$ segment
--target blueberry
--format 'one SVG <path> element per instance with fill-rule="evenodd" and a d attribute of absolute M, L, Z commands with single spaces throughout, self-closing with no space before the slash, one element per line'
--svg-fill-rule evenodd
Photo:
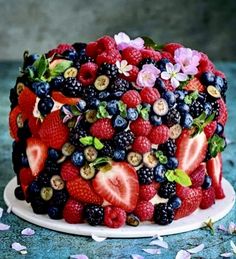
<path fill-rule="evenodd" d="M 113 121 L 113 127 L 118 130 L 124 130 L 128 125 L 128 124 L 127 120 L 122 117 L 119 115 L 117 115 Z"/>
<path fill-rule="evenodd" d="M 90 108 L 95 109 L 100 105 L 100 100 L 96 98 L 92 98 L 90 99 L 88 104 Z"/>
<path fill-rule="evenodd" d="M 98 98 L 101 100 L 105 100 L 109 99 L 110 95 L 110 92 L 106 91 L 102 91 L 98 94 Z"/>
<path fill-rule="evenodd" d="M 126 153 L 125 150 L 115 150 L 113 155 L 113 159 L 116 161 L 121 161 L 125 160 Z"/>
<path fill-rule="evenodd" d="M 47 213 L 48 211 L 48 216 L 53 219 L 62 219 L 62 209 L 59 208 L 55 206 L 51 206 L 50 208 L 49 206 Z"/>
<path fill-rule="evenodd" d="M 188 113 L 186 113 L 182 115 L 181 118 L 180 123 L 183 128 L 191 128 L 191 127 L 193 123 L 193 117 Z"/>
<path fill-rule="evenodd" d="M 217 124 L 217 125 L 215 133 L 220 136 L 223 134 L 224 130 L 224 126 L 222 124 L 218 123 Z"/>
<path fill-rule="evenodd" d="M 170 169 L 176 169 L 178 166 L 178 161 L 176 157 L 169 157 L 167 162 L 166 167 Z"/>
<path fill-rule="evenodd" d="M 162 59 L 157 62 L 157 66 L 161 72 L 164 71 L 166 71 L 166 64 L 170 62 L 169 59 L 165 58 Z"/>
<path fill-rule="evenodd" d="M 218 89 L 221 91 L 224 89 L 224 81 L 222 77 L 218 76 L 216 76 L 215 79 L 214 84 L 217 88 Z"/>
<path fill-rule="evenodd" d="M 77 59 L 78 59 L 78 53 L 74 50 L 67 50 L 63 52 L 63 56 L 68 59 L 74 61 Z"/>
<path fill-rule="evenodd" d="M 50 87 L 49 83 L 45 82 L 34 82 L 32 85 L 32 87 L 34 90 L 37 96 L 40 98 L 44 97 L 48 95 L 50 91 Z"/>
<path fill-rule="evenodd" d="M 157 182 L 163 182 L 165 181 L 165 177 L 166 169 L 163 165 L 160 164 L 158 165 L 154 168 L 154 180 Z"/>
<path fill-rule="evenodd" d="M 58 150 L 51 148 L 48 150 L 48 156 L 51 160 L 56 161 L 60 158 L 61 154 L 62 153 Z"/>
<path fill-rule="evenodd" d="M 209 189 L 210 188 L 212 184 L 212 180 L 210 176 L 206 175 L 204 179 L 204 181 L 202 185 L 202 188 L 205 189 Z"/>
<path fill-rule="evenodd" d="M 154 88 L 155 86 L 156 90 L 157 88 L 160 93 L 164 93 L 166 90 L 166 88 L 164 82 L 159 78 L 157 78 L 155 82 Z"/>
<path fill-rule="evenodd" d="M 87 107 L 86 101 L 85 101 L 81 99 L 80 99 L 76 106 L 80 112 L 82 112 L 86 111 L 86 107 L 87 109 L 86 105 Z"/>
<path fill-rule="evenodd" d="M 115 115 L 119 112 L 118 105 L 118 101 L 116 100 L 112 100 L 107 103 L 107 107 L 106 108 L 109 114 L 111 115 Z"/>
<path fill-rule="evenodd" d="M 214 85 L 215 79 L 215 75 L 213 73 L 209 72 L 206 72 L 202 73 L 202 74 L 200 79 L 203 84 L 207 86 L 210 85 Z"/>
<path fill-rule="evenodd" d="M 131 121 L 133 121 L 137 119 L 138 117 L 138 113 L 136 109 L 134 108 L 128 108 L 127 113 L 127 119 Z"/>
<path fill-rule="evenodd" d="M 172 205 L 173 209 L 177 209 L 181 206 L 182 202 L 180 198 L 178 196 L 174 195 L 175 196 L 170 197 L 169 201 L 167 202 Z"/>
<path fill-rule="evenodd" d="M 16 186 L 14 193 L 16 198 L 20 200 L 25 200 L 24 194 L 22 189 L 19 185 L 17 188 Z"/>
<path fill-rule="evenodd" d="M 209 116 L 210 116 L 212 112 L 212 106 L 209 102 L 205 102 L 207 103 L 204 103 L 204 111 L 208 117 Z"/>
<path fill-rule="evenodd" d="M 24 167 L 29 167 L 29 164 L 27 156 L 23 155 L 21 158 L 21 165 Z"/>
<path fill-rule="evenodd" d="M 174 93 L 170 91 L 168 91 L 162 94 L 162 98 L 164 98 L 167 102 L 170 108 L 171 107 L 176 103 L 176 98 Z"/>
<path fill-rule="evenodd" d="M 188 113 L 189 113 L 190 108 L 189 105 L 185 104 L 187 103 L 181 102 L 177 104 L 177 109 L 181 114 Z"/>
<path fill-rule="evenodd" d="M 64 80 L 64 77 L 63 76 L 60 76 L 53 78 L 50 82 L 51 89 L 56 90 L 60 90 L 62 88 Z"/>
<path fill-rule="evenodd" d="M 25 57 L 24 63 L 23 65 L 23 69 L 24 69 L 29 66 L 33 65 L 34 62 L 40 58 L 40 55 L 36 54 L 32 54 L 30 55 Z"/>
<path fill-rule="evenodd" d="M 186 95 L 184 91 L 180 90 L 176 90 L 174 93 L 177 101 L 183 101 Z"/>
<path fill-rule="evenodd" d="M 29 193 L 29 197 L 31 201 L 32 199 L 33 201 L 34 197 L 39 196 L 41 188 L 41 187 L 38 181 L 34 181 L 29 185 L 28 189 Z"/>
<path fill-rule="evenodd" d="M 45 97 L 41 99 L 40 100 L 38 104 L 38 110 L 40 111 L 41 115 L 45 116 L 46 115 L 52 110 L 54 103 L 52 99 L 53 98 L 47 97 Z"/>
<path fill-rule="evenodd" d="M 85 159 L 83 152 L 77 151 L 73 153 L 71 157 L 71 160 L 74 165 L 79 167 L 83 165 L 84 165 Z"/>
<path fill-rule="evenodd" d="M 161 116 L 159 116 L 155 114 L 154 114 L 150 116 L 150 121 L 152 125 L 157 126 L 161 125 L 162 124 L 162 120 Z"/>

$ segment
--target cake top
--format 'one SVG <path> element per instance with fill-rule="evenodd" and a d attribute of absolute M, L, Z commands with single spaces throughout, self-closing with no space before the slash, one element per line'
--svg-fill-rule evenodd
<path fill-rule="evenodd" d="M 180 43 L 157 44 L 148 37 L 132 39 L 122 31 L 113 37 L 105 36 L 93 42 L 86 43 L 62 44 L 43 55 L 25 53 L 23 67 L 14 87 L 11 91 L 10 133 L 17 143 L 25 142 L 27 159 L 31 172 L 25 189 L 31 181 L 49 170 L 60 171 L 61 183 L 64 189 L 64 181 L 74 180 L 66 185 L 67 190 L 71 196 L 85 203 L 100 204 L 105 201 L 126 211 L 133 211 L 137 203 L 140 185 L 158 184 L 163 183 L 162 196 L 168 198 L 177 184 L 184 186 L 194 185 L 190 176 L 202 162 L 219 156 L 225 147 L 224 126 L 227 119 L 226 98 L 227 82 L 223 73 L 219 71 L 204 53 L 185 47 Z M 77 186 L 81 184 L 81 178 L 90 184 L 82 187 L 91 195 L 82 196 L 75 191 Z M 60 169 L 51 169 L 50 163 L 60 165 Z M 70 168 L 69 172 L 61 168 Z"/>

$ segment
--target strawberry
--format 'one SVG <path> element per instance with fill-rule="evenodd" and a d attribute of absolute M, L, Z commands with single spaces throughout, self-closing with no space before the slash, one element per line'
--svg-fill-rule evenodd
<path fill-rule="evenodd" d="M 206 172 L 206 163 L 202 163 L 190 174 L 190 178 L 192 183 L 191 187 L 193 188 L 197 187 L 201 187 L 204 181 L 205 176 Z"/>
<path fill-rule="evenodd" d="M 90 131 L 91 135 L 98 138 L 103 140 L 107 140 L 112 139 L 115 133 L 115 131 L 112 125 L 112 123 L 110 119 L 106 118 L 103 118 L 98 120 L 94 123 L 93 123 L 90 129 Z"/>
<path fill-rule="evenodd" d="M 24 120 L 22 116 L 22 113 L 20 108 L 19 105 L 15 107 L 11 110 L 11 111 L 9 115 L 9 129 L 11 137 L 17 141 L 19 140 L 17 133 L 18 131 L 18 125 L 17 120 L 19 120 L 19 118 L 22 118 L 22 123 Z"/>
<path fill-rule="evenodd" d="M 45 162 L 47 158 L 47 152 L 48 150 L 46 145 L 41 140 L 37 138 L 32 137 L 28 139 L 27 138 L 27 142 L 26 153 L 31 171 L 32 171 L 33 176 L 36 176 L 43 170 Z"/>
<path fill-rule="evenodd" d="M 33 112 L 36 101 L 36 96 L 29 88 L 25 87 L 24 88 L 20 94 L 18 99 L 19 105 L 22 111 L 22 113 L 25 118 L 29 118 L 33 116 Z"/>
<path fill-rule="evenodd" d="M 208 140 L 210 138 L 213 136 L 217 126 L 217 122 L 215 121 L 210 122 L 212 123 L 207 124 L 207 126 L 205 126 L 204 131 L 205 134 Z"/>
<path fill-rule="evenodd" d="M 203 86 L 198 78 L 194 77 L 194 78 L 190 80 L 187 84 L 187 85 L 184 86 L 184 90 L 191 91 L 195 91 L 197 90 L 199 92 L 203 92 L 205 91 L 205 87 Z"/>
<path fill-rule="evenodd" d="M 225 196 L 221 183 L 222 177 L 222 160 L 221 153 L 217 153 L 219 154 L 215 158 L 211 158 L 211 159 L 207 161 L 207 172 L 210 177 L 211 177 L 212 181 L 212 185 L 215 191 L 216 200 L 217 199 L 223 199 Z"/>
<path fill-rule="evenodd" d="M 137 201 L 139 192 L 139 186 L 138 179 L 136 171 L 132 166 L 125 162 L 114 162 L 110 165 L 113 167 L 107 171 L 100 170 L 92 181 L 93 186 L 96 192 L 106 200 L 112 205 L 123 209 L 128 212 L 131 212 L 136 206 Z"/>
<path fill-rule="evenodd" d="M 183 45 L 179 43 L 167 43 L 166 45 L 165 43 L 163 50 L 168 52 L 172 55 L 174 55 L 176 49 L 183 47 Z"/>
<path fill-rule="evenodd" d="M 60 116 L 60 111 L 58 110 L 53 112 L 46 116 L 39 131 L 39 135 L 42 140 L 50 147 L 56 149 L 61 149 L 62 145 L 67 141 L 69 134 L 69 130 L 63 123 Z"/>
<path fill-rule="evenodd" d="M 178 184 L 177 183 L 176 190 L 176 195 L 180 198 L 182 202 L 180 208 L 177 209 L 175 213 L 175 220 L 185 217 L 191 214 L 199 207 L 202 197 L 202 192 L 200 187 L 194 188 L 184 187 Z"/>
<path fill-rule="evenodd" d="M 219 114 L 217 118 L 217 122 L 222 124 L 224 127 L 228 118 L 228 115 L 227 108 L 226 104 L 222 98 L 220 99 L 217 101 L 220 107 L 219 110 Z"/>
<path fill-rule="evenodd" d="M 19 175 L 20 179 L 20 183 L 23 185 L 28 186 L 33 181 L 35 177 L 34 177 L 30 168 L 22 168 L 20 171 Z"/>
<path fill-rule="evenodd" d="M 79 202 L 73 199 L 69 199 L 66 203 L 64 208 L 63 211 L 63 217 L 65 220 L 67 222 L 71 224 L 83 223 L 84 206 Z"/>
<path fill-rule="evenodd" d="M 118 228 L 124 225 L 126 220 L 126 212 L 122 209 L 117 207 L 111 206 L 106 206 L 104 209 L 104 223 L 107 227 L 114 228 Z"/>
<path fill-rule="evenodd" d="M 177 139 L 176 144 L 177 144 L 176 157 L 178 159 L 179 163 L 178 168 L 183 170 L 184 171 L 189 174 L 195 170 L 204 159 L 207 151 L 207 147 L 208 145 L 206 136 L 204 132 L 200 133 L 193 137 L 191 137 L 191 131 L 187 130 L 183 130 L 183 131 L 179 138 Z"/>
<path fill-rule="evenodd" d="M 77 177 L 76 179 L 71 180 L 67 182 L 66 187 L 68 192 L 71 197 L 81 202 L 101 205 L 103 201 L 102 197 L 99 196 L 95 191 L 91 183 L 91 182 L 85 180 L 81 177 Z"/>
<path fill-rule="evenodd" d="M 213 187 L 211 186 L 210 188 L 205 190 L 204 188 L 202 191 L 202 199 L 200 204 L 200 208 L 202 209 L 206 209 L 212 206 L 215 202 L 215 192 Z"/>
<path fill-rule="evenodd" d="M 70 162 L 71 161 L 67 161 L 63 163 L 61 167 L 61 176 L 64 181 L 69 181 L 75 179 L 79 174 L 79 169 Z"/>
<path fill-rule="evenodd" d="M 75 105 L 79 102 L 80 98 L 75 98 L 77 97 L 71 98 L 73 97 L 67 97 L 60 92 L 56 91 L 53 91 L 52 93 L 52 97 L 55 101 L 60 103 L 62 104 Z"/>
<path fill-rule="evenodd" d="M 38 137 L 38 133 L 41 127 L 41 122 L 39 118 L 36 118 L 32 116 L 32 117 L 29 118 L 28 123 L 30 130 L 32 134 L 32 136 L 34 136 Z"/>

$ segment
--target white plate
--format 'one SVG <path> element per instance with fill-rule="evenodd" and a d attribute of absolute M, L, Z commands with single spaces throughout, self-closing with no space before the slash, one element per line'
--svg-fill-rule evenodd
<path fill-rule="evenodd" d="M 150 223 L 142 223 L 137 227 L 127 226 L 117 229 L 113 229 L 103 226 L 98 226 L 94 227 L 87 224 L 69 224 L 62 220 L 52 220 L 47 216 L 34 214 L 29 204 L 24 201 L 21 201 L 15 198 L 14 194 L 14 190 L 17 185 L 16 182 L 16 177 L 14 177 L 7 185 L 4 191 L 4 199 L 8 207 L 11 207 L 12 212 L 21 218 L 31 223 L 50 229 L 62 232 L 79 235 L 88 236 L 94 235 L 103 237 L 122 238 L 126 238 L 149 237 L 157 234 L 162 235 L 170 235 L 189 231 L 203 227 L 203 223 L 211 218 L 214 222 L 224 217 L 232 208 L 235 202 L 235 193 L 233 188 L 227 180 L 223 179 L 222 182 L 226 197 L 222 200 L 217 200 L 215 204 L 210 208 L 206 210 L 201 210 L 199 209 L 189 216 L 172 222 L 170 225 L 162 226 Z"/>

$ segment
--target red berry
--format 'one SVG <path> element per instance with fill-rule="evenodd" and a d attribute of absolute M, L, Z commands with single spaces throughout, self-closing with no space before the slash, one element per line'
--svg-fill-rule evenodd
<path fill-rule="evenodd" d="M 208 190 L 202 189 L 202 199 L 200 204 L 200 208 L 202 209 L 206 209 L 212 206 L 215 202 L 215 191 L 213 187 L 212 185 Z"/>
<path fill-rule="evenodd" d="M 174 53 L 176 49 L 183 47 L 183 45 L 179 43 L 167 43 L 166 45 L 165 43 L 163 50 L 169 52 L 173 57 L 174 55 Z"/>
<path fill-rule="evenodd" d="M 38 119 L 40 118 L 36 118 L 33 116 L 28 119 L 28 123 L 30 130 L 32 134 L 32 136 L 38 136 L 39 131 L 41 127 L 41 123 L 42 124 L 40 120 Z"/>
<path fill-rule="evenodd" d="M 143 49 L 141 50 L 142 58 L 143 59 L 150 58 L 156 61 L 159 61 L 161 58 L 161 53 L 150 49 Z"/>
<path fill-rule="evenodd" d="M 160 99 L 160 95 L 157 89 L 155 88 L 149 87 L 145 87 L 141 90 L 140 94 L 142 101 L 142 102 L 150 104 L 153 104 L 159 97 Z"/>
<path fill-rule="evenodd" d="M 118 228 L 124 225 L 126 221 L 126 212 L 122 209 L 117 207 L 111 206 L 106 206 L 104 209 L 104 223 L 107 227 L 114 228 Z"/>
<path fill-rule="evenodd" d="M 215 121 L 210 122 L 212 123 L 207 124 L 207 126 L 205 126 L 204 131 L 205 134 L 207 138 L 208 139 L 212 137 L 215 131 L 217 126 L 217 122 Z"/>
<path fill-rule="evenodd" d="M 137 77 L 139 72 L 139 68 L 133 65 L 132 68 L 133 69 L 128 72 L 129 74 L 130 75 L 126 76 L 123 74 L 120 76 L 124 79 L 125 79 L 130 82 L 136 82 Z"/>
<path fill-rule="evenodd" d="M 69 181 L 77 178 L 79 174 L 79 169 L 75 166 L 69 161 L 67 161 L 63 163 L 61 167 L 61 176 L 64 181 Z"/>
<path fill-rule="evenodd" d="M 134 65 L 138 65 L 142 59 L 142 55 L 140 51 L 140 50 L 137 49 L 133 47 L 128 47 L 122 51 L 122 59 L 127 61 L 128 63 L 129 64 Z"/>
<path fill-rule="evenodd" d="M 201 187 L 204 181 L 204 180 L 206 173 L 206 165 L 205 163 L 201 163 L 190 175 L 190 178 L 192 183 L 191 187 L 193 188 L 197 187 Z"/>
<path fill-rule="evenodd" d="M 154 185 L 152 184 L 148 184 L 150 185 L 140 185 L 139 188 L 139 200 L 145 201 L 149 201 L 150 200 L 154 197 L 157 192 L 157 191 Z"/>
<path fill-rule="evenodd" d="M 73 199 L 69 199 L 66 204 L 63 210 L 63 218 L 64 218 L 66 222 L 73 224 L 81 223 L 83 222 L 84 206 L 79 202 Z"/>
<path fill-rule="evenodd" d="M 184 90 L 191 91 L 195 91 L 197 90 L 199 92 L 204 92 L 205 90 L 205 88 L 201 83 L 199 79 L 195 77 L 196 78 L 194 78 L 188 82 L 188 83 L 185 87 L 184 85 Z"/>
<path fill-rule="evenodd" d="M 217 101 L 220 106 L 219 112 L 219 116 L 217 118 L 217 122 L 222 124 L 224 127 L 228 118 L 228 114 L 227 107 L 223 99 L 222 98 Z"/>
<path fill-rule="evenodd" d="M 139 201 L 134 211 L 134 213 L 140 220 L 141 221 L 148 221 L 152 220 L 154 211 L 154 206 L 151 202 L 145 201 Z"/>
<path fill-rule="evenodd" d="M 20 108 L 22 111 L 22 113 L 25 118 L 29 118 L 33 116 L 33 111 L 35 104 L 36 100 L 36 96 L 28 87 L 24 87 L 23 91 L 20 94 L 18 100 Z"/>
<path fill-rule="evenodd" d="M 111 51 L 115 49 L 116 47 L 116 43 L 114 39 L 111 37 L 106 35 L 102 37 L 97 40 L 97 53 L 100 54 L 104 52 Z"/>
<path fill-rule="evenodd" d="M 117 63 L 115 62 L 117 61 L 121 61 L 121 55 L 118 50 L 113 50 L 111 51 L 107 51 L 102 53 L 97 56 L 96 61 L 96 62 L 99 66 L 104 63 L 113 64 Z"/>
<path fill-rule="evenodd" d="M 17 133 L 18 132 L 18 128 L 17 119 L 22 118 L 22 123 L 24 120 L 22 116 L 22 112 L 19 106 L 19 105 L 15 107 L 11 110 L 11 111 L 9 115 L 9 128 L 11 137 L 17 141 L 19 140 Z"/>
<path fill-rule="evenodd" d="M 141 102 L 141 98 L 138 92 L 139 91 L 134 90 L 130 90 L 128 91 L 122 95 L 121 100 L 126 104 L 128 108 L 134 108 L 138 106 Z"/>
<path fill-rule="evenodd" d="M 169 129 L 168 127 L 164 125 L 159 125 L 161 126 L 157 126 L 153 127 L 148 136 L 148 137 L 152 144 L 161 144 L 166 142 L 169 138 Z"/>
<path fill-rule="evenodd" d="M 80 100 L 80 98 L 76 97 L 67 97 L 62 93 L 58 91 L 52 91 L 51 95 L 53 99 L 54 100 L 62 104 L 74 105 L 78 104 L 78 103 Z"/>
<path fill-rule="evenodd" d="M 61 43 L 63 44 L 59 44 L 57 47 L 57 48 L 50 50 L 47 55 L 49 57 L 53 56 L 55 54 L 60 54 L 60 55 L 67 50 L 74 50 L 73 46 L 69 44 L 65 43 Z"/>
<path fill-rule="evenodd" d="M 90 62 L 83 64 L 80 69 L 78 74 L 77 79 L 83 84 L 81 85 L 87 86 L 94 83 L 94 82 L 96 78 L 98 66 L 94 63 L 93 62 Z"/>
<path fill-rule="evenodd" d="M 151 143 L 149 139 L 147 137 L 143 136 L 138 136 L 134 141 L 132 146 L 132 150 L 141 154 L 143 154 L 149 152 L 151 149 Z"/>
<path fill-rule="evenodd" d="M 211 62 L 206 54 L 202 53 L 200 53 L 201 55 L 201 59 L 200 59 L 198 68 L 199 72 L 197 75 L 198 76 L 202 74 L 204 72 L 213 72 L 215 71 L 215 67 L 213 63 Z"/>
<path fill-rule="evenodd" d="M 146 136 L 150 133 L 152 126 L 149 121 L 145 120 L 140 117 L 138 119 L 130 123 L 130 130 L 137 136 Z"/>
<path fill-rule="evenodd" d="M 175 89 L 172 85 L 170 81 L 171 80 L 161 80 L 164 82 L 166 90 L 169 91 L 174 91 Z"/>
<path fill-rule="evenodd" d="M 29 168 L 22 168 L 20 171 L 19 175 L 20 179 L 20 183 L 27 186 L 32 183 L 32 182 L 35 178 L 32 173 L 31 169 Z"/>
<path fill-rule="evenodd" d="M 219 76 L 223 78 L 226 78 L 225 74 L 221 71 L 217 70 L 215 70 L 214 73 L 216 76 Z"/>
<path fill-rule="evenodd" d="M 97 56 L 97 44 L 99 43 L 95 42 L 89 42 L 86 47 L 85 52 L 86 50 L 86 55 L 95 59 Z"/>
<path fill-rule="evenodd" d="M 112 139 L 115 133 L 115 131 L 112 125 L 112 124 L 111 120 L 107 118 L 97 120 L 91 127 L 90 130 L 91 135 L 98 138 L 103 140 L 107 140 Z"/>
<path fill-rule="evenodd" d="M 172 55 L 171 53 L 170 55 L 170 53 L 166 51 L 162 51 L 161 53 L 162 59 L 168 59 L 171 63 L 175 63 L 174 59 Z"/>

